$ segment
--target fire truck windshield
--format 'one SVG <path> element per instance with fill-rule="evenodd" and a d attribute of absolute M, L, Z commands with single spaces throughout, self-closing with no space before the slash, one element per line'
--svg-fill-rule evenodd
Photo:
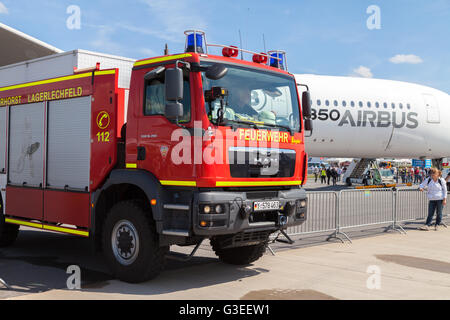
<path fill-rule="evenodd" d="M 260 71 L 248 68 L 239 67 L 232 65 L 226 65 L 228 72 L 224 77 L 218 80 L 214 80 L 208 79 L 203 73 L 203 87 L 204 93 L 214 87 L 220 87 L 228 90 L 228 96 L 224 96 L 223 123 L 218 123 L 219 111 L 221 107 L 220 98 L 211 102 L 205 102 L 205 107 L 211 121 L 216 124 L 221 124 L 249 125 L 253 127 L 266 127 L 295 132 L 300 131 L 300 122 L 299 107 L 295 82 L 294 78 L 269 72 Z"/>

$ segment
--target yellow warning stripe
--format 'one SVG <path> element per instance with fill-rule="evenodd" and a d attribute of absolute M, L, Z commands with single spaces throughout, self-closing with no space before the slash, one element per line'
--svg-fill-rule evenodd
<path fill-rule="evenodd" d="M 41 224 L 42 223 L 36 223 L 28 222 L 20 220 L 5 218 L 5 222 L 7 223 L 21 225 L 35 228 L 40 229 L 65 233 L 77 235 L 87 237 L 89 237 L 89 232 L 85 231 L 75 230 L 75 229 L 59 227 Z"/>
<path fill-rule="evenodd" d="M 42 224 L 27 222 L 13 219 L 7 218 L 5 218 L 5 222 L 8 223 L 20 225 L 36 228 L 42 229 Z"/>
<path fill-rule="evenodd" d="M 216 181 L 216 187 L 229 187 L 233 186 L 238 187 L 267 186 L 282 186 L 301 185 L 303 181 L 259 181 L 255 182 L 243 181 Z M 180 181 L 164 180 L 160 180 L 161 185 L 170 186 L 183 186 L 196 187 L 198 182 L 194 181 Z"/>
<path fill-rule="evenodd" d="M 82 73 L 84 74 L 80 74 L 62 77 L 44 80 L 27 83 L 15 85 L 7 87 L 0 87 L 0 92 L 17 89 L 48 84 L 71 80 L 79 79 L 88 77 L 92 76 L 92 73 Z M 104 71 L 97 71 L 94 73 L 96 77 L 97 76 L 104 75 L 115 74 L 116 70 L 108 70 Z"/>
<path fill-rule="evenodd" d="M 89 232 L 85 231 L 83 231 L 67 228 L 57 227 L 55 226 L 43 225 L 43 229 L 46 230 L 56 231 L 59 232 L 72 234 L 87 237 L 89 236 Z"/>
<path fill-rule="evenodd" d="M 168 186 L 187 186 L 196 187 L 197 184 L 196 181 L 176 181 L 162 180 L 159 182 L 163 185 Z"/>
<path fill-rule="evenodd" d="M 140 61 L 139 61 L 134 64 L 135 68 L 136 66 L 140 66 L 150 64 L 167 61 L 172 60 L 181 59 L 193 56 L 190 54 L 179 54 L 181 55 L 176 55 L 158 58 Z"/>
<path fill-rule="evenodd" d="M 216 182 L 216 187 L 229 187 L 233 186 L 240 187 L 264 186 L 284 186 L 297 185 L 301 185 L 302 181 L 259 181 L 255 182 L 241 181 L 220 181 Z"/>

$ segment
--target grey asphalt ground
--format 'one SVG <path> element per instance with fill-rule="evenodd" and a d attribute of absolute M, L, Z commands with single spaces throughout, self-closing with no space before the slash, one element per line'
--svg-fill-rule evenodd
<path fill-rule="evenodd" d="M 273 257 L 269 250 L 263 258 L 251 266 L 240 268 L 223 264 L 216 258 L 207 241 L 202 245 L 193 259 L 188 262 L 177 261 L 171 258 L 167 259 L 166 269 L 156 281 L 159 285 L 153 289 L 154 281 L 134 286 L 122 283 L 111 278 L 101 256 L 92 255 L 89 241 L 78 237 L 47 232 L 22 227 L 18 239 L 13 247 L 0 250 L 0 277 L 9 284 L 10 289 L 0 287 L 0 299 L 94 299 L 98 298 L 109 299 L 141 298 L 150 299 L 212 299 L 205 292 L 222 293 L 212 298 L 221 299 L 237 299 L 261 287 L 249 281 L 248 291 L 225 291 L 237 286 L 247 279 L 258 278 L 263 279 L 267 275 L 276 282 L 276 272 L 272 272 L 278 258 L 289 261 L 295 270 L 296 257 L 306 257 L 309 253 L 315 257 L 322 247 L 332 246 L 336 248 L 351 248 L 350 243 L 330 242 L 325 241 L 329 233 L 294 236 L 295 244 L 275 243 L 270 246 L 276 254 Z M 395 232 L 389 234 L 383 233 L 385 225 L 371 227 L 347 229 L 346 233 L 350 236 L 354 243 L 362 242 L 369 243 L 374 247 L 385 237 L 400 237 L 404 247 L 408 248 L 408 237 Z M 69 276 L 66 272 L 69 265 L 80 265 L 82 276 L 82 289 L 78 294 L 67 290 L 66 283 Z M 303 290 L 314 289 L 307 286 L 299 286 L 298 299 L 315 297 L 319 299 L 326 297 L 328 293 L 322 288 L 320 292 Z M 405 227 L 409 231 L 422 234 L 416 230 L 421 221 L 412 221 Z M 309 191 L 318 190 L 324 191 L 321 186 L 310 182 L 305 186 Z M 165 287 L 161 282 L 168 277 L 173 278 L 175 274 L 179 281 L 175 284 L 171 279 L 169 286 Z M 191 248 L 172 247 L 173 251 L 186 254 Z M 359 298 L 350 294 L 332 293 L 339 298 Z M 439 233 L 439 237 L 449 236 L 449 229 Z M 201 281 L 194 281 L 200 274 L 204 274 Z M 347 189 L 345 186 L 337 186 L 335 190 Z M 276 299 L 280 293 L 272 293 L 271 297 Z M 253 298 L 259 298 L 261 293 L 254 293 Z M 333 265 L 332 256 L 330 260 L 324 264 Z M 282 283 L 286 275 L 279 274 Z M 373 197 L 375 202 L 380 202 L 379 198 Z M 358 210 L 353 210 L 351 214 L 356 214 Z M 361 201 L 367 201 L 368 195 Z M 429 233 L 428 237 L 433 237 L 433 233 Z M 347 256 L 350 260 L 356 256 Z M 412 251 L 415 244 L 411 243 Z"/>

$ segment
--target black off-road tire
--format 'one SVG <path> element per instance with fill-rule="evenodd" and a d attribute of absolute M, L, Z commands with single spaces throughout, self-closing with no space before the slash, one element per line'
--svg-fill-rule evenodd
<path fill-rule="evenodd" d="M 160 247 L 158 237 L 151 214 L 141 201 L 136 200 L 127 201 L 121 202 L 112 207 L 104 222 L 102 238 L 103 242 L 103 252 L 109 267 L 114 277 L 120 280 L 131 283 L 137 283 L 147 281 L 156 277 L 164 268 L 165 256 L 169 250 L 169 246 Z M 122 226 L 125 220 L 129 226 L 133 226 L 138 239 L 134 255 L 134 261 L 124 264 L 120 259 L 124 257 L 117 253 L 124 251 L 118 251 L 119 246 L 113 247 L 113 233 L 118 234 L 113 230 L 118 226 Z M 126 236 L 132 234 L 125 231 Z"/>
<path fill-rule="evenodd" d="M 223 262 L 228 264 L 237 265 L 248 265 L 256 261 L 264 255 L 266 248 L 266 242 L 255 245 L 222 249 L 220 246 L 219 242 L 212 238 L 210 242 L 215 253 L 219 258 Z"/>
<path fill-rule="evenodd" d="M 15 241 L 18 235 L 20 226 L 16 225 L 5 223 L 5 219 L 4 215 L 0 213 L 0 248 L 8 247 L 14 244 Z"/>

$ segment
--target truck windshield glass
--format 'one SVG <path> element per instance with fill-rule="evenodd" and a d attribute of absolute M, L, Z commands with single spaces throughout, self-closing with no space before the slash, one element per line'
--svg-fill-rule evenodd
<path fill-rule="evenodd" d="M 247 123 L 254 127 L 268 127 L 297 132 L 300 131 L 300 125 L 299 106 L 297 96 L 295 80 L 292 78 L 271 73 L 238 67 L 227 64 L 228 72 L 222 79 L 214 80 L 208 79 L 203 73 L 203 88 L 204 92 L 209 90 L 213 87 L 221 87 L 228 90 L 228 96 L 223 99 L 229 103 L 224 109 L 224 123 L 230 123 L 238 125 L 244 125 Z M 220 108 L 220 100 L 218 99 L 210 103 L 205 102 L 206 110 L 210 119 L 213 123 L 217 124 L 218 112 Z"/>

